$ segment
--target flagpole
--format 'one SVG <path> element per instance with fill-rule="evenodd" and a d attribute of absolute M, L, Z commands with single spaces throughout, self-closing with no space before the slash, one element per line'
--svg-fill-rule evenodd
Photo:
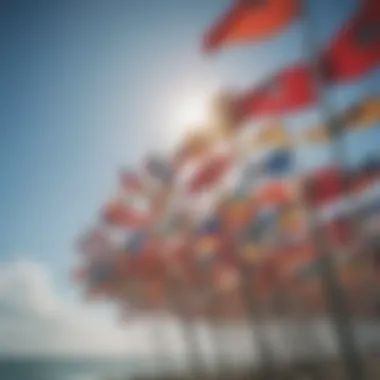
<path fill-rule="evenodd" d="M 253 343 L 253 347 L 257 347 L 260 356 L 259 365 L 263 372 L 263 376 L 270 376 L 274 377 L 274 371 L 273 366 L 274 362 L 273 353 L 269 346 L 266 338 L 258 324 L 262 322 L 262 318 L 258 318 L 259 316 L 258 303 L 255 289 L 253 285 L 255 268 L 247 268 L 244 262 L 242 262 L 242 258 L 239 257 L 236 264 L 241 277 L 241 291 L 242 301 L 245 307 L 252 335 Z M 233 237 L 232 253 L 235 254 L 239 251 L 236 233 Z M 237 163 L 242 164 L 246 156 L 238 154 L 237 157 Z M 238 147 L 234 147 L 234 151 L 239 152 Z M 253 380 L 255 377 L 254 371 L 252 372 Z M 251 188 L 249 191 L 252 192 Z"/>
<path fill-rule="evenodd" d="M 220 324 L 222 321 L 222 307 L 223 301 L 221 296 L 217 289 L 215 289 L 213 284 L 211 284 L 211 291 L 209 296 L 208 303 L 210 310 L 210 327 L 211 343 L 213 351 L 215 363 L 215 372 L 216 379 L 222 376 L 224 372 L 228 367 L 225 362 L 225 358 L 224 345 L 228 343 L 224 341 L 224 337 L 220 330 Z"/>
<path fill-rule="evenodd" d="M 318 226 L 312 225 L 312 237 L 321 260 L 322 278 L 322 282 L 328 306 L 332 315 L 333 321 L 338 337 L 338 341 L 346 373 L 347 379 L 352 380 L 361 380 L 365 378 L 363 364 L 356 345 L 353 328 L 346 301 L 338 279 L 334 263 L 326 243 L 322 232 Z M 318 94 L 318 103 L 319 109 L 325 120 L 327 127 L 327 132 L 332 138 L 334 143 L 337 143 L 337 127 L 341 129 L 341 125 L 336 126 L 336 121 L 332 120 L 323 82 L 323 78 L 318 65 L 318 58 L 316 45 L 313 37 L 312 22 L 310 13 L 304 0 L 303 17 L 305 23 L 304 44 L 309 50 L 309 63 L 310 67 Z M 335 152 L 338 162 L 342 163 L 343 159 L 342 147 L 336 146 Z M 347 184 L 347 178 L 344 174 L 342 180 Z"/>
<path fill-rule="evenodd" d="M 197 337 L 197 332 L 191 320 L 191 317 L 188 309 L 188 305 L 186 305 L 188 293 L 188 287 L 182 283 L 174 276 L 169 274 L 166 280 L 166 284 L 168 291 L 170 301 L 179 318 L 181 328 L 186 350 L 185 354 L 191 378 L 196 379 L 203 375 L 204 369 L 202 355 Z"/>

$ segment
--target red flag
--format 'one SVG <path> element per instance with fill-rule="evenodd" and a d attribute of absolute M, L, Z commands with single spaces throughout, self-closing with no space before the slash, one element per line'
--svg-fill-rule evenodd
<path fill-rule="evenodd" d="M 319 205 L 329 203 L 335 200 L 343 195 L 345 190 L 343 185 L 342 176 L 338 167 L 332 166 L 333 167 L 328 167 L 313 173 L 310 177 L 306 179 L 306 184 L 308 193 L 307 195 L 312 203 L 315 205 Z"/>
<path fill-rule="evenodd" d="M 205 36 L 203 46 L 205 51 L 210 52 L 218 49 L 225 45 L 237 43 L 261 40 L 271 37 L 285 27 L 297 16 L 299 8 L 299 0 L 237 0 L 230 9 L 211 29 Z"/>
<path fill-rule="evenodd" d="M 122 227 L 133 228 L 139 228 L 145 226 L 148 220 L 148 218 L 146 214 L 129 205 L 126 205 L 121 202 L 115 201 L 111 202 L 103 209 L 102 214 L 103 217 L 106 222 L 116 226 Z"/>
<path fill-rule="evenodd" d="M 257 204 L 263 208 L 267 206 L 276 206 L 286 204 L 293 200 L 296 194 L 296 190 L 295 185 L 287 181 L 279 180 L 271 181 L 267 183 L 258 189 L 256 196 Z"/>
<path fill-rule="evenodd" d="M 349 227 L 348 221 L 344 219 L 338 219 L 328 223 L 325 227 L 325 229 L 328 239 L 334 244 L 346 246 L 350 243 L 351 239 L 351 235 L 350 233 L 351 231 Z"/>
<path fill-rule="evenodd" d="M 120 174 L 120 182 L 122 189 L 128 193 L 134 193 L 132 194 L 140 193 L 142 192 L 144 187 L 143 184 L 141 177 L 136 173 L 130 170 L 124 169 L 123 169 Z"/>
<path fill-rule="evenodd" d="M 257 89 L 250 91 L 242 95 L 237 105 L 238 109 L 238 113 L 243 120 L 250 117 L 261 117 L 272 116 L 276 114 L 284 114 L 298 111 L 303 108 L 311 106 L 315 103 L 317 94 L 315 90 L 313 77 L 309 68 L 304 65 L 297 65 L 283 70 L 277 74 L 269 81 Z"/>
<path fill-rule="evenodd" d="M 190 180 L 188 187 L 188 191 L 191 193 L 196 193 L 204 191 L 213 187 L 217 185 L 218 183 L 224 176 L 226 174 L 232 163 L 232 157 L 228 154 L 220 154 L 210 157 L 205 163 L 203 162 Z"/>
<path fill-rule="evenodd" d="M 375 67 L 380 65 L 380 4 L 379 0 L 366 0 L 359 11 L 349 20 L 327 49 L 322 58 L 326 79 L 332 82 L 340 82 L 354 80 L 364 75 Z"/>

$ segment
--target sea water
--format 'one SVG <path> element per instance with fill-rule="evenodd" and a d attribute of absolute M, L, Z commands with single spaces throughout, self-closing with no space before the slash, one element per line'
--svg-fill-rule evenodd
<path fill-rule="evenodd" d="M 0 380 L 107 380 L 109 379 L 126 380 L 130 379 L 132 375 L 149 369 L 140 361 L 118 359 L 106 360 L 97 360 L 93 359 L 89 360 L 69 359 L 0 359 Z"/>

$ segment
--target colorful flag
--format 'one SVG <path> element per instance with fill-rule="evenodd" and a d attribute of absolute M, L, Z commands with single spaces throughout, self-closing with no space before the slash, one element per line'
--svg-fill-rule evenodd
<path fill-rule="evenodd" d="M 297 190 L 297 183 L 292 183 L 286 180 L 272 180 L 259 187 L 255 195 L 255 198 L 258 204 L 263 208 L 268 207 L 272 207 L 279 206 L 283 204 L 287 204 L 295 199 L 296 194 Z"/>
<path fill-rule="evenodd" d="M 346 128 L 353 129 L 367 128 L 372 126 L 380 121 L 380 98 L 367 98 L 365 101 L 358 105 L 355 105 L 351 107 L 345 112 L 343 117 Z"/>
<path fill-rule="evenodd" d="M 144 167 L 149 176 L 154 177 L 152 178 L 157 179 L 161 182 L 167 184 L 171 183 L 173 179 L 173 172 L 170 161 L 165 158 L 158 155 L 151 155 L 146 158 Z"/>
<path fill-rule="evenodd" d="M 97 228 L 93 228 L 88 231 L 78 239 L 76 245 L 78 253 L 90 256 L 94 255 L 103 254 L 110 249 L 110 238 L 105 229 Z"/>
<path fill-rule="evenodd" d="M 380 156 L 377 154 L 367 156 L 360 164 L 358 168 L 354 172 L 352 183 L 353 188 L 356 194 L 359 194 L 371 187 L 374 183 L 380 179 Z"/>
<path fill-rule="evenodd" d="M 231 166 L 233 162 L 231 155 L 227 154 L 218 154 L 210 157 L 200 164 L 198 168 L 195 173 L 190 180 L 187 187 L 187 191 L 194 194 L 199 193 L 214 187 L 217 186 L 227 173 Z"/>
<path fill-rule="evenodd" d="M 179 169 L 190 160 L 201 157 L 209 153 L 211 148 L 215 142 L 213 134 L 207 132 L 202 130 L 189 133 L 185 137 L 182 144 L 181 143 L 175 155 L 174 161 L 173 163 L 176 169 Z"/>
<path fill-rule="evenodd" d="M 236 92 L 230 91 L 220 91 L 214 98 L 212 102 L 212 113 L 215 125 L 215 130 L 214 134 L 217 136 L 220 141 L 232 141 L 233 138 L 235 138 L 238 131 L 241 126 L 241 122 L 237 107 L 240 95 Z"/>
<path fill-rule="evenodd" d="M 278 269 L 281 274 L 286 277 L 292 277 L 299 269 L 308 264 L 316 260 L 315 250 L 312 243 L 309 241 L 299 243 L 297 246 L 278 246 L 277 250 L 272 257 L 273 263 Z"/>
<path fill-rule="evenodd" d="M 258 149 L 283 148 L 291 146 L 292 143 L 291 138 L 281 120 L 275 120 L 263 127 L 257 135 L 253 137 L 252 142 L 249 144 L 252 151 Z"/>
<path fill-rule="evenodd" d="M 236 0 L 232 7 L 228 11 L 211 29 L 206 35 L 204 39 L 203 47 L 206 52 L 211 52 L 219 49 L 224 46 L 239 43 L 258 41 L 271 37 L 287 26 L 297 17 L 299 8 L 299 1 L 295 0 L 269 0 L 265 1 L 259 0 Z"/>
<path fill-rule="evenodd" d="M 196 240 L 194 251 L 197 262 L 202 264 L 203 267 L 206 263 L 208 266 L 213 263 L 218 254 L 221 250 L 221 241 L 219 237 L 215 235 L 206 235 L 201 237 Z"/>
<path fill-rule="evenodd" d="M 104 208 L 101 213 L 102 217 L 105 222 L 115 226 L 129 228 L 139 228 L 146 225 L 148 220 L 148 216 L 144 213 L 135 208 L 131 205 L 128 205 L 118 200 L 116 200 L 108 203 Z"/>
<path fill-rule="evenodd" d="M 221 232 L 222 228 L 222 222 L 220 218 L 215 215 L 212 215 L 201 221 L 199 225 L 197 230 L 197 234 L 200 235 L 217 234 Z"/>
<path fill-rule="evenodd" d="M 329 133 L 325 127 L 323 126 L 316 126 L 306 130 L 302 135 L 301 137 L 302 143 L 307 144 L 325 144 L 331 142 L 330 138 Z"/>
<path fill-rule="evenodd" d="M 247 243 L 243 244 L 237 248 L 240 257 L 245 261 L 253 264 L 261 262 L 265 257 L 266 252 L 268 251 L 267 247 L 266 247 L 261 244 L 250 242 L 251 243 Z"/>
<path fill-rule="evenodd" d="M 226 227 L 229 231 L 239 231 L 249 222 L 254 219 L 255 211 L 255 206 L 249 197 L 238 197 L 230 197 L 227 199 L 225 201 L 221 215 L 224 223 Z"/>
<path fill-rule="evenodd" d="M 310 175 L 306 180 L 307 196 L 314 206 L 319 205 L 330 203 L 343 195 L 346 189 L 344 187 L 342 173 L 338 167 L 332 166 L 317 171 Z"/>
<path fill-rule="evenodd" d="M 328 239 L 332 244 L 347 247 L 349 247 L 350 242 L 352 241 L 352 232 L 350 228 L 349 221 L 343 218 L 333 220 L 324 226 L 324 230 Z"/>
<path fill-rule="evenodd" d="M 380 4 L 378 0 L 364 0 L 360 10 L 352 17 L 337 35 L 325 52 L 322 59 L 322 67 L 327 81 L 336 83 L 358 79 L 380 64 Z"/>
<path fill-rule="evenodd" d="M 297 65 L 286 68 L 275 75 L 269 81 L 260 87 L 250 90 L 241 96 L 237 105 L 239 115 L 243 121 L 251 117 L 265 117 L 277 115 L 282 115 L 302 110 L 304 108 L 314 105 L 317 97 L 314 81 L 310 69 L 307 65 Z"/>
<path fill-rule="evenodd" d="M 278 149 L 272 153 L 268 155 L 268 156 L 261 165 L 261 171 L 264 176 L 276 176 L 280 177 L 281 176 L 290 174 L 294 166 L 293 161 L 294 156 L 293 152 L 287 149 Z"/>
<path fill-rule="evenodd" d="M 137 194 L 142 193 L 144 189 L 144 185 L 140 176 L 135 172 L 129 169 L 122 169 L 120 173 L 120 185 L 122 190 L 124 191 L 128 194 Z"/>
<path fill-rule="evenodd" d="M 351 130 L 356 130 L 370 127 L 380 121 L 380 99 L 374 98 L 367 98 L 364 102 L 352 106 L 345 111 L 338 115 L 336 115 L 334 119 L 339 127 L 340 125 L 343 131 Z M 303 143 L 328 143 L 331 141 L 329 132 L 326 126 L 322 125 L 318 125 L 306 130 L 302 135 Z"/>
<path fill-rule="evenodd" d="M 132 255 L 134 257 L 138 255 L 143 249 L 146 244 L 147 238 L 147 234 L 143 231 L 135 231 L 137 232 L 131 234 L 131 236 L 129 236 L 125 245 L 125 249 L 128 255 Z"/>
<path fill-rule="evenodd" d="M 238 287 L 241 281 L 239 272 L 234 266 L 224 263 L 219 265 L 216 269 L 214 273 L 214 282 L 221 292 L 228 292 Z"/>
<path fill-rule="evenodd" d="M 307 235 L 307 230 L 308 226 L 307 219 L 307 213 L 305 209 L 299 206 L 296 206 L 288 208 L 279 211 L 280 214 L 278 218 L 278 231 L 280 244 L 296 244 L 305 239 Z"/>

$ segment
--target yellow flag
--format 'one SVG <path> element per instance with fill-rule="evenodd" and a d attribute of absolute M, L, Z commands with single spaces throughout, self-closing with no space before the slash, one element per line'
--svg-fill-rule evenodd
<path fill-rule="evenodd" d="M 380 121 L 380 98 L 368 98 L 362 103 L 358 105 L 352 107 L 345 113 L 344 117 L 345 123 L 347 128 L 352 129 L 356 129 L 367 128 Z"/>
<path fill-rule="evenodd" d="M 290 144 L 290 137 L 281 121 L 275 120 L 274 123 L 263 129 L 259 136 L 259 140 L 262 144 L 266 145 L 275 146 L 286 146 Z"/>
<path fill-rule="evenodd" d="M 284 126 L 281 120 L 274 120 L 268 125 L 263 127 L 263 129 L 259 131 L 259 133 L 249 138 L 249 141 L 247 141 L 247 149 L 250 154 L 256 150 L 284 147 L 289 147 L 292 143 L 291 137 Z"/>

